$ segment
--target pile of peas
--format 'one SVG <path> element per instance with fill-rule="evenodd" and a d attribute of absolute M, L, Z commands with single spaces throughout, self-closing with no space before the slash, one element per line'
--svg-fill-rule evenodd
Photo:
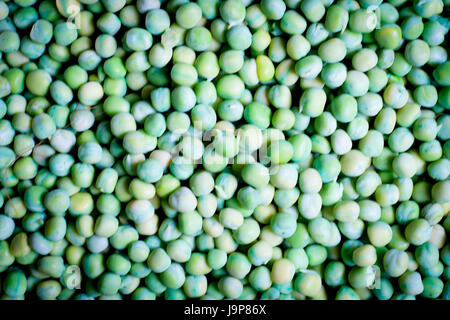
<path fill-rule="evenodd" d="M 450 245 L 447 238 L 450 228 L 450 70 L 446 38 L 450 25 L 448 0 L 2 0 L 0 6 L 0 299 L 110 299 L 296 299 L 379 300 L 450 299 Z"/>

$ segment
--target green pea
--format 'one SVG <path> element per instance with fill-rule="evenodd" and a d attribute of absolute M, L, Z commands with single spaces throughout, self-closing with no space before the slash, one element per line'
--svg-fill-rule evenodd
<path fill-rule="evenodd" d="M 309 271 L 309 270 L 298 274 L 294 282 L 294 286 L 295 290 L 304 295 L 310 297 L 312 297 L 319 293 L 322 286 L 322 282 L 320 276 L 314 271 Z"/>
<path fill-rule="evenodd" d="M 8 295 L 12 297 L 19 297 L 24 295 L 26 291 L 27 287 L 27 279 L 25 275 L 22 271 L 16 270 L 18 271 L 12 271 L 8 273 L 2 283 L 4 292 Z"/>
<path fill-rule="evenodd" d="M 346 280 L 345 279 L 345 266 L 342 262 L 336 261 L 331 261 L 333 262 L 328 263 L 324 271 L 324 280 L 327 285 L 334 287 L 340 286 L 344 284 Z"/>
<path fill-rule="evenodd" d="M 388 24 L 375 31 L 375 38 L 379 45 L 387 49 L 396 49 L 399 45 L 402 35 L 401 29 L 398 25 L 394 24 Z"/>

